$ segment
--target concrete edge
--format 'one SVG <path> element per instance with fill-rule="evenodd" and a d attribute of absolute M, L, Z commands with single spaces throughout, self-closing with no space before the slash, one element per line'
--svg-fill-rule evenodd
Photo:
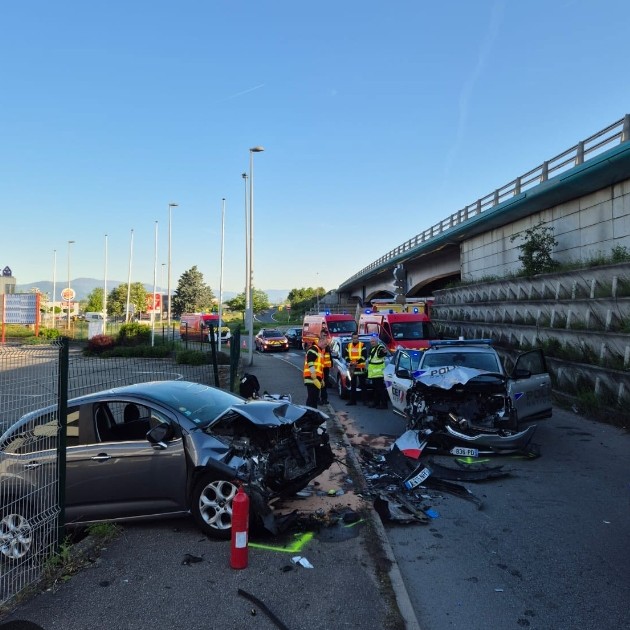
<path fill-rule="evenodd" d="M 421 630 L 412 603 L 383 524 L 380 517 L 370 505 L 368 512 L 370 521 L 382 550 L 389 563 L 388 575 L 394 594 L 398 608 L 407 630 Z M 333 411 L 328 414 L 342 438 L 344 446 L 354 468 L 360 473 L 362 469 L 357 455 L 353 447 L 337 417 L 337 413 L 329 402 L 327 406 Z M 364 482 L 362 490 L 367 488 Z"/>

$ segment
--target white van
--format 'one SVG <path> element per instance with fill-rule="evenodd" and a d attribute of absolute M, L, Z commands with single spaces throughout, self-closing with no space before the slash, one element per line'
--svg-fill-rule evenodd
<path fill-rule="evenodd" d="M 97 322 L 102 321 L 104 320 L 103 315 L 102 313 L 98 312 L 86 312 L 83 317 L 84 317 L 85 321 L 90 322 Z"/>

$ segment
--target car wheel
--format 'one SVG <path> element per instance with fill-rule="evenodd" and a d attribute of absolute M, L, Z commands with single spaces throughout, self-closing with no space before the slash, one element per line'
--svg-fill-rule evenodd
<path fill-rule="evenodd" d="M 225 539 L 229 539 L 231 535 L 232 519 L 232 503 L 238 489 L 234 483 L 213 475 L 206 475 L 195 486 L 192 497 L 191 508 L 193 516 L 203 532 L 211 537 Z"/>
<path fill-rule="evenodd" d="M 338 394 L 341 399 L 347 399 L 348 397 L 348 391 L 344 385 L 342 381 L 341 376 L 337 376 L 337 388 Z"/>
<path fill-rule="evenodd" d="M 19 502 L 7 505 L 0 513 L 0 559 L 5 562 L 14 563 L 21 561 L 35 550 L 35 531 L 28 510 L 20 505 L 21 502 Z"/>

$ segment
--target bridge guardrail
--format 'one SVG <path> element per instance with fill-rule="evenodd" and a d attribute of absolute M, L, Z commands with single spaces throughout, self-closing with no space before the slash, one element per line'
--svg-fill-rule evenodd
<path fill-rule="evenodd" d="M 416 235 L 356 273 L 339 286 L 340 288 L 351 283 L 358 278 L 378 268 L 447 230 L 465 222 L 511 197 L 519 195 L 525 191 L 547 181 L 550 177 L 584 163 L 587 157 L 591 158 L 608 149 L 614 144 L 630 141 L 630 114 L 626 114 L 624 117 L 598 132 L 531 170 L 452 214 L 438 223 Z"/>

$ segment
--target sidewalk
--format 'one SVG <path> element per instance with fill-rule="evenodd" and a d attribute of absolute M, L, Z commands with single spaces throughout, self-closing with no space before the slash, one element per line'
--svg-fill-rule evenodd
<path fill-rule="evenodd" d="M 284 628 L 308 630 L 338 628 L 373 628 L 398 630 L 419 628 L 380 520 L 351 488 L 343 494 L 328 496 L 328 489 L 339 489 L 352 473 L 339 462 L 317 480 L 322 493 L 281 506 L 284 513 L 297 508 L 300 515 L 331 513 L 354 508 L 359 501 L 368 517 L 358 525 L 346 526 L 341 522 L 319 529 L 312 527 L 291 536 L 250 539 L 248 568 L 236 571 L 229 567 L 230 542 L 206 539 L 189 518 L 123 526 L 122 533 L 87 568 L 49 590 L 27 600 L 0 621 L 27 620 L 39 624 L 43 629 L 86 630 L 93 628 L 132 630 L 150 630 L 229 628 Z M 257 376 L 262 390 L 275 394 L 291 394 L 294 403 L 304 404 L 306 394 L 299 370 L 277 356 L 255 356 L 255 365 L 243 369 Z M 353 453 L 345 453 L 349 444 L 339 429 L 332 407 L 321 409 L 330 414 L 329 428 L 341 461 L 353 461 Z M 298 555 L 314 568 L 307 568 L 291 560 Z"/>

